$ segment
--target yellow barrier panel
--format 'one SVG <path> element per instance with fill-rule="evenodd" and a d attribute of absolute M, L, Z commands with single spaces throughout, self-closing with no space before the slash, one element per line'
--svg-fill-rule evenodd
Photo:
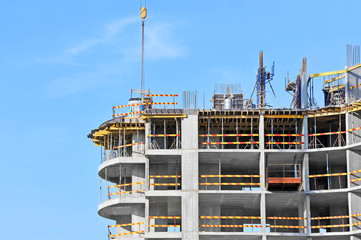
<path fill-rule="evenodd" d="M 255 216 L 200 216 L 201 219 L 261 219 L 261 217 Z"/>
<path fill-rule="evenodd" d="M 109 228 L 114 227 L 119 227 L 128 226 L 139 225 L 144 224 L 144 222 L 141 222 L 137 223 L 132 223 L 122 224 L 110 225 L 108 226 Z"/>
<path fill-rule="evenodd" d="M 135 234 L 144 233 L 144 231 L 137 231 L 135 232 L 121 233 L 122 234 L 109 235 L 110 238 L 118 237 L 119 236 L 123 236 Z"/>
<path fill-rule="evenodd" d="M 146 182 L 144 181 L 142 182 L 131 183 L 123 184 L 108 186 L 108 188 L 118 187 L 127 186 L 135 185 L 142 184 L 143 184 Z"/>
<path fill-rule="evenodd" d="M 254 177 L 258 178 L 262 176 L 259 175 L 200 175 L 201 178 L 214 177 Z"/>
<path fill-rule="evenodd" d="M 150 219 L 181 219 L 181 217 L 179 216 L 149 216 Z"/>
<path fill-rule="evenodd" d="M 236 228 L 251 227 L 257 227 L 259 228 L 263 226 L 260 225 L 200 225 L 200 227 L 218 227 L 222 228 L 225 227 Z"/>

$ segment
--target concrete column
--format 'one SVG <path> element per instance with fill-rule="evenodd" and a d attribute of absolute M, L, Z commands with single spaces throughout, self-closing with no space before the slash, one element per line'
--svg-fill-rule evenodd
<path fill-rule="evenodd" d="M 133 207 L 132 209 L 131 222 L 134 223 L 145 222 L 144 210 L 145 212 L 144 206 L 136 206 L 138 207 Z M 145 231 L 145 225 L 143 224 L 139 225 L 135 225 L 131 226 L 131 231 Z"/>
<path fill-rule="evenodd" d="M 149 167 L 149 158 L 146 158 L 145 165 L 145 185 L 146 183 L 145 189 L 147 190 L 151 189 L 149 187 L 149 174 L 150 176 Z"/>
<path fill-rule="evenodd" d="M 309 178 L 309 153 L 305 153 L 303 157 L 302 168 L 302 177 L 304 185 L 303 188 L 306 192 L 310 191 Z"/>
<path fill-rule="evenodd" d="M 145 232 L 148 232 L 149 228 L 148 226 L 150 225 L 149 222 L 149 199 L 145 199 L 145 221 L 144 219 L 145 227 Z"/>
<path fill-rule="evenodd" d="M 309 173 L 309 154 L 307 153 L 305 153 L 303 157 L 302 168 L 302 175 L 304 186 L 304 188 L 303 188 L 307 195 L 305 195 L 305 198 L 303 204 L 303 213 L 302 217 L 306 218 L 304 221 L 304 226 L 306 226 L 305 233 L 309 236 L 311 233 L 311 212 L 310 199 L 310 195 L 307 193 L 310 191 L 309 178 L 308 179 Z"/>
<path fill-rule="evenodd" d="M 261 221 L 262 229 L 261 227 L 262 233 L 263 234 L 261 235 L 266 236 L 267 233 L 266 228 L 266 197 L 264 192 L 261 193 L 260 206 L 260 211 Z"/>
<path fill-rule="evenodd" d="M 305 199 L 302 200 L 304 201 L 300 201 L 298 205 L 298 217 L 301 217 L 306 218 L 307 214 L 307 213 L 304 202 Z M 299 220 L 298 222 L 299 226 L 306 226 L 307 221 L 305 220 Z M 303 233 L 307 231 L 307 230 L 300 228 L 299 231 L 299 233 Z"/>
<path fill-rule="evenodd" d="M 260 114 L 259 127 L 259 147 L 260 149 L 264 149 L 265 143 L 265 137 L 264 133 L 265 135 L 264 126 L 264 114 L 263 110 Z"/>
<path fill-rule="evenodd" d="M 310 236 L 311 234 L 311 212 L 310 199 L 310 195 L 306 195 L 305 197 L 304 206 L 304 211 L 306 219 L 305 225 L 307 226 L 306 231 L 307 236 Z"/>
<path fill-rule="evenodd" d="M 267 234 L 266 227 L 266 198 L 265 194 L 266 188 L 266 180 L 265 167 L 265 152 L 263 151 L 262 150 L 260 154 L 259 165 L 259 171 L 261 176 L 260 179 L 261 187 L 260 185 L 260 190 L 262 191 L 261 195 L 260 206 L 260 213 L 261 221 L 262 229 L 261 227 L 263 237 L 261 238 L 263 239 L 267 239 L 266 234 Z"/>
<path fill-rule="evenodd" d="M 304 115 L 303 119 L 302 128 L 302 133 L 304 136 L 302 138 L 303 143 L 304 141 L 303 148 L 304 149 L 308 149 L 308 115 Z"/>
<path fill-rule="evenodd" d="M 198 116 L 196 111 L 193 113 L 191 109 L 187 117 L 182 120 L 181 134 L 182 138 L 182 152 L 181 165 L 182 187 L 181 203 L 182 221 L 182 239 L 187 240 L 197 240 L 198 238 L 199 215 L 198 184 L 199 167 L 198 158 Z"/>
<path fill-rule="evenodd" d="M 265 167 L 266 169 L 265 162 L 265 152 L 263 151 L 260 152 L 259 167 L 259 173 L 261 177 L 260 178 L 260 185 L 261 183 L 260 190 L 262 190 L 262 191 L 266 190 L 266 174 Z"/>
<path fill-rule="evenodd" d="M 350 141 L 352 136 L 352 132 L 348 132 L 347 130 L 352 128 L 351 125 L 351 117 L 349 113 L 347 111 L 345 114 L 345 118 L 346 132 L 345 136 L 346 140 L 346 145 L 350 145 L 351 141 Z"/>
<path fill-rule="evenodd" d="M 146 123 L 145 124 L 145 134 L 144 138 L 145 140 L 144 139 L 145 146 L 144 144 L 145 148 L 145 151 L 149 150 L 149 137 L 148 139 L 147 135 L 150 134 L 150 123 L 148 122 Z"/>
<path fill-rule="evenodd" d="M 345 68 L 345 100 L 346 104 L 350 103 L 351 102 L 350 99 L 349 84 L 350 86 L 349 82 L 349 78 L 348 76 L 347 65 Z"/>

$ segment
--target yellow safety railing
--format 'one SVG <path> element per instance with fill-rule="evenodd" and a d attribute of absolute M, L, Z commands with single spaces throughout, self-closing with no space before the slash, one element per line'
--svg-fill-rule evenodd
<path fill-rule="evenodd" d="M 202 182 L 198 184 L 201 186 L 205 186 L 205 190 L 208 190 L 208 186 L 249 186 L 251 190 L 252 188 L 252 186 L 260 186 L 259 180 L 256 182 L 254 182 L 254 178 L 258 179 L 262 176 L 258 175 L 252 175 L 254 174 L 243 175 L 245 174 L 239 175 L 213 175 L 209 174 L 211 175 L 200 175 L 200 178 L 205 178 L 205 182 Z M 250 179 L 249 182 L 222 182 L 222 178 L 248 178 Z M 218 182 L 208 182 L 209 178 L 218 178 Z"/>
<path fill-rule="evenodd" d="M 120 224 L 112 225 L 108 225 L 108 240 L 110 239 L 114 239 L 116 237 L 122 236 L 126 236 L 135 234 L 139 234 L 144 233 L 144 230 L 139 230 L 141 229 L 141 225 L 144 225 L 144 222 L 140 222 L 136 223 L 130 223 Z M 139 227 L 138 231 L 132 231 L 123 233 L 113 234 L 112 233 L 110 229 L 112 228 L 121 227 L 127 227 L 129 226 L 139 226 Z"/>
<path fill-rule="evenodd" d="M 111 199 L 111 196 L 119 195 L 120 196 L 124 194 L 129 194 L 140 193 L 145 191 L 145 181 L 141 181 L 143 182 L 127 183 L 121 184 L 108 186 L 108 199 Z M 123 188 L 130 186 L 134 186 L 135 185 L 144 185 L 139 188 L 143 188 L 144 189 L 131 190 L 127 190 Z M 118 191 L 114 192 L 111 192 L 110 189 L 115 189 Z"/>
<path fill-rule="evenodd" d="M 179 228 L 179 231 L 181 231 L 181 221 L 180 223 L 181 216 L 149 216 L 149 220 L 152 221 L 153 219 L 153 222 L 148 225 L 150 231 L 152 227 L 153 228 L 167 228 L 167 231 L 172 230 L 175 232 L 175 228 Z M 164 220 L 173 220 L 171 225 L 170 225 L 168 221 L 166 225 L 164 222 Z M 163 220 L 161 224 L 157 224 L 156 221 L 159 220 Z"/>
<path fill-rule="evenodd" d="M 181 175 L 150 175 L 149 178 L 149 186 L 174 186 L 174 190 L 180 190 L 181 188 Z M 173 183 L 165 182 L 155 182 L 151 181 L 156 179 L 174 179 L 174 181 Z M 153 189 L 156 190 L 158 189 Z"/>
<path fill-rule="evenodd" d="M 354 184 L 356 184 L 356 182 L 361 181 L 361 174 L 358 176 L 355 174 L 360 173 L 361 173 L 361 170 L 357 170 L 346 173 L 348 172 L 342 173 L 335 173 L 323 174 L 319 174 L 309 175 L 308 177 L 314 181 L 314 185 L 313 183 L 315 189 L 313 190 L 317 190 L 317 178 L 323 178 L 328 177 L 326 178 L 333 177 L 338 177 L 339 184 L 339 188 L 342 188 L 342 183 L 341 176 L 344 176 L 351 175 L 349 176 L 354 178 L 355 179 L 350 179 L 350 182 Z"/>

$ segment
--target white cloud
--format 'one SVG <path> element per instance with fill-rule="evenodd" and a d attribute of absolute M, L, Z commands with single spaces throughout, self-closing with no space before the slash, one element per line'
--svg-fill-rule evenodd
<path fill-rule="evenodd" d="M 110 44 L 115 41 L 122 29 L 128 25 L 130 25 L 135 23 L 139 20 L 138 19 L 133 17 L 131 18 L 127 18 L 119 20 L 115 22 L 112 22 L 106 25 L 105 28 L 104 32 L 101 36 L 86 40 L 74 46 L 67 49 L 65 50 L 66 54 L 71 55 L 77 55 L 87 50 L 100 44 Z"/>
<path fill-rule="evenodd" d="M 181 45 L 180 41 L 174 36 L 173 30 L 171 29 L 175 27 L 169 24 L 161 23 L 152 25 L 146 30 L 145 35 L 145 53 L 147 58 L 153 59 L 176 58 L 184 56 L 187 54 L 187 49 Z"/>
<path fill-rule="evenodd" d="M 86 66 L 87 70 L 80 71 L 67 76 L 55 79 L 45 87 L 48 97 L 65 97 L 65 96 L 93 90 L 102 86 L 107 82 L 110 86 L 116 77 L 119 82 L 119 77 L 130 74 L 136 68 L 140 61 L 141 49 L 139 31 L 124 31 L 125 27 L 140 22 L 139 18 L 127 18 L 109 23 L 104 26 L 103 32 L 93 38 L 86 40 L 66 49 L 62 57 L 53 58 L 53 61 L 57 61 L 65 63 L 77 64 Z M 157 23 L 146 25 L 145 36 L 145 61 L 172 59 L 181 57 L 186 55 L 187 49 L 183 46 L 174 33 L 174 28 L 171 24 Z M 87 58 L 97 59 L 101 55 L 104 59 L 104 53 L 108 48 L 110 52 L 119 52 L 119 56 L 112 60 L 93 63 L 85 62 L 84 60 L 80 61 L 77 57 L 87 53 Z M 102 46 L 102 52 L 89 52 L 100 45 Z M 139 39 L 139 41 L 135 41 L 134 39 Z"/>

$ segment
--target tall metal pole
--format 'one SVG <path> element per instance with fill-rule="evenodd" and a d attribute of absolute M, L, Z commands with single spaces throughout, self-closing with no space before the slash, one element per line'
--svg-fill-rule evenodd
<path fill-rule="evenodd" d="M 145 19 L 147 15 L 147 10 L 145 6 L 140 8 L 140 16 L 142 19 L 142 52 L 141 69 L 141 94 L 143 94 L 144 84 L 144 25 Z"/>
<path fill-rule="evenodd" d="M 141 94 L 143 93 L 144 83 L 144 18 L 142 21 L 142 54 L 141 58 L 142 56 L 141 63 Z"/>

